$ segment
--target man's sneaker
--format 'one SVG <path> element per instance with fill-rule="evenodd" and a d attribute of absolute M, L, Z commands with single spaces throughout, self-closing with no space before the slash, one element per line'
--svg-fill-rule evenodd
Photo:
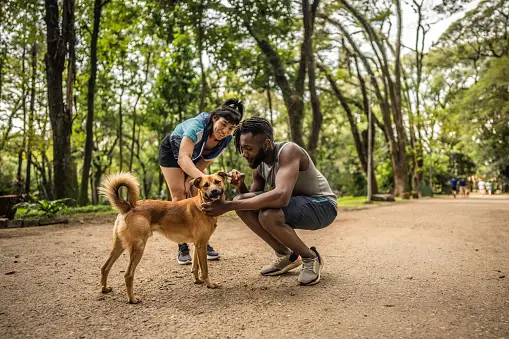
<path fill-rule="evenodd" d="M 213 249 L 210 245 L 207 245 L 207 259 L 210 260 L 216 260 L 220 258 L 220 254 Z"/>
<path fill-rule="evenodd" d="M 301 265 L 302 261 L 301 257 L 292 252 L 290 255 L 283 255 L 276 253 L 276 257 L 274 261 L 270 264 L 262 268 L 260 273 L 265 276 L 274 276 L 283 274 Z"/>
<path fill-rule="evenodd" d="M 192 259 L 190 253 L 190 251 L 188 245 L 184 243 L 185 244 L 179 244 L 178 259 L 178 264 L 181 265 L 185 265 L 190 264 L 192 263 Z"/>
<path fill-rule="evenodd" d="M 315 247 L 309 248 L 316 254 L 316 258 L 302 258 L 303 265 L 302 270 L 298 278 L 299 284 L 304 285 L 314 285 L 320 281 L 320 277 L 321 271 L 323 267 L 323 260 L 317 251 Z"/>

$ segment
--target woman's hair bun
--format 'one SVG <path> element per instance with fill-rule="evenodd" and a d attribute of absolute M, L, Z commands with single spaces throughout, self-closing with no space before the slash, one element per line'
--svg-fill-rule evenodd
<path fill-rule="evenodd" d="M 244 111 L 244 105 L 242 101 L 235 98 L 233 98 L 228 100 L 222 105 L 231 108 L 238 112 L 241 116 L 242 118 Z"/>

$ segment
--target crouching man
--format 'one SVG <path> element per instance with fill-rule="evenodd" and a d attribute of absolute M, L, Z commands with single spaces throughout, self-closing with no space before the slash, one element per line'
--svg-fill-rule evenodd
<path fill-rule="evenodd" d="M 295 143 L 289 142 L 273 142 L 273 128 L 268 121 L 262 118 L 252 118 L 241 122 L 235 133 L 235 145 L 238 152 L 247 160 L 249 167 L 253 169 L 253 181 L 249 191 L 244 182 L 244 174 L 236 170 L 231 171 L 229 181 L 241 194 L 235 197 L 233 201 L 219 200 L 203 204 L 202 208 L 205 213 L 211 215 L 219 215 L 234 210 L 249 228 L 268 244 L 275 252 L 276 258 L 272 263 L 262 268 L 261 275 L 274 276 L 286 273 L 302 264 L 302 270 L 297 281 L 302 285 L 312 285 L 320 282 L 320 274 L 323 267 L 323 259 L 314 247 L 308 247 L 296 234 L 295 229 L 318 230 L 331 224 L 337 216 L 337 207 L 336 196 L 332 191 L 327 180 L 316 168 L 307 152 Z"/>

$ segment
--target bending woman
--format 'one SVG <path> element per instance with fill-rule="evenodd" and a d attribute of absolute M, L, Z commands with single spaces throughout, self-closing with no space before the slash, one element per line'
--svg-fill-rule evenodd
<path fill-rule="evenodd" d="M 232 133 L 242 119 L 244 108 L 243 103 L 236 99 L 230 99 L 211 113 L 205 112 L 200 114 L 177 125 L 175 129 L 163 139 L 159 151 L 159 164 L 171 194 L 172 201 L 183 200 L 190 196 L 188 182 L 193 178 L 203 176 L 207 166 L 224 151 L 232 139 Z M 192 260 L 189 251 L 188 244 L 179 244 L 178 259 L 178 265 L 190 264 Z M 217 259 L 221 256 L 209 244 L 207 248 L 208 252 L 207 259 L 212 260 Z"/>

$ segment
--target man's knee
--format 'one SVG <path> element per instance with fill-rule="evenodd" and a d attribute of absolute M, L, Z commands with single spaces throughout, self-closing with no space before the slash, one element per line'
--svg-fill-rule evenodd
<path fill-rule="evenodd" d="M 233 201 L 237 201 L 247 199 L 253 197 L 257 195 L 253 193 L 243 193 L 238 195 L 233 198 Z M 237 210 L 235 211 L 238 216 L 242 218 L 243 216 L 247 215 L 251 212 L 253 212 L 254 211 L 244 210 Z"/>
<path fill-rule="evenodd" d="M 265 228 L 270 227 L 277 226 L 281 225 L 285 223 L 285 219 L 283 211 L 280 209 L 264 209 L 259 212 L 258 219 L 261 225 Z"/>

